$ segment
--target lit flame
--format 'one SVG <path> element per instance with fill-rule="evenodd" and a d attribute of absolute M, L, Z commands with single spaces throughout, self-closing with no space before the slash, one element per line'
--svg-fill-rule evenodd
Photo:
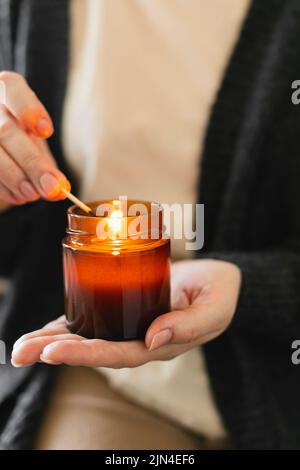
<path fill-rule="evenodd" d="M 118 200 L 113 200 L 112 202 L 113 204 L 116 208 L 111 214 L 109 218 L 109 225 L 110 229 L 115 237 L 119 237 L 121 229 L 122 225 L 122 220 L 123 214 L 121 210 L 119 208 L 120 201 Z"/>
<path fill-rule="evenodd" d="M 114 210 L 109 218 L 109 224 L 110 228 L 115 236 L 118 236 L 120 233 L 121 229 L 122 219 L 123 215 L 121 210 Z"/>

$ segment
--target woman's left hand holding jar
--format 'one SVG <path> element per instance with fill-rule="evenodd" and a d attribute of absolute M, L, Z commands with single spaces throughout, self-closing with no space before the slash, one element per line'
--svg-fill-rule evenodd
<path fill-rule="evenodd" d="M 81 366 L 120 368 L 127 367 L 135 367 L 154 360 L 168 360 L 209 341 L 220 335 L 229 325 L 235 312 L 241 284 L 241 274 L 239 268 L 231 263 L 209 259 L 177 262 L 172 267 L 171 283 L 172 289 L 172 311 L 156 318 L 147 331 L 145 341 L 134 341 L 114 342 L 98 339 L 89 340 L 81 336 L 69 333 L 64 316 L 47 325 L 43 329 L 23 335 L 15 344 L 12 356 L 12 363 L 17 367 L 28 366 L 39 361 L 51 364 L 62 364 Z"/>

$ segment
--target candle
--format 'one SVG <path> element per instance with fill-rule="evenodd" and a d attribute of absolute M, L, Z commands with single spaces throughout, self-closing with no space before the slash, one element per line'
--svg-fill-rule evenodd
<path fill-rule="evenodd" d="M 120 340 L 143 339 L 150 324 L 157 316 L 170 311 L 170 240 L 163 237 L 162 208 L 156 203 L 137 201 L 126 201 L 126 209 L 120 200 L 89 203 L 88 205 L 97 216 L 93 217 L 84 213 L 80 208 L 73 206 L 68 210 L 68 223 L 67 236 L 63 241 L 63 256 L 66 312 L 67 324 L 70 331 L 88 338 L 99 338 L 116 341 Z"/>

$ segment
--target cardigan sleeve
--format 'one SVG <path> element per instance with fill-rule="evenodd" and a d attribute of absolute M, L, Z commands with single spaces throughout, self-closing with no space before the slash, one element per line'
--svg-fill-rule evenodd
<path fill-rule="evenodd" d="M 23 224 L 24 216 L 21 211 L 24 207 L 13 207 L 3 211 L 0 215 L 0 276 L 4 276 L 9 277 L 11 274 L 21 253 L 22 240 L 24 236 Z"/>
<path fill-rule="evenodd" d="M 14 271 L 15 267 L 20 263 L 23 251 L 24 243 L 26 243 L 26 228 L 28 224 L 42 208 L 42 202 L 37 202 L 35 203 L 30 203 L 23 206 L 13 206 L 0 213 L 0 276 L 5 277 L 10 277 Z"/>
<path fill-rule="evenodd" d="M 242 273 L 242 285 L 236 313 L 232 322 L 231 328 L 244 330 L 250 334 L 252 332 L 258 335 L 271 337 L 274 342 L 291 342 L 300 331 L 300 254 L 295 252 L 256 252 L 207 254 L 206 257 L 232 262 L 240 268 Z"/>

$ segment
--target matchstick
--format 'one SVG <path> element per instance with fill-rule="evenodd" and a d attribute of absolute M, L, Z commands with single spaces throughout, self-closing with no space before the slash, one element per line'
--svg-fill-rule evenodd
<path fill-rule="evenodd" d="M 92 215 L 92 209 L 67 190 L 63 188 L 60 190 L 62 190 L 69 200 L 70 200 L 79 207 L 85 212 Z"/>

